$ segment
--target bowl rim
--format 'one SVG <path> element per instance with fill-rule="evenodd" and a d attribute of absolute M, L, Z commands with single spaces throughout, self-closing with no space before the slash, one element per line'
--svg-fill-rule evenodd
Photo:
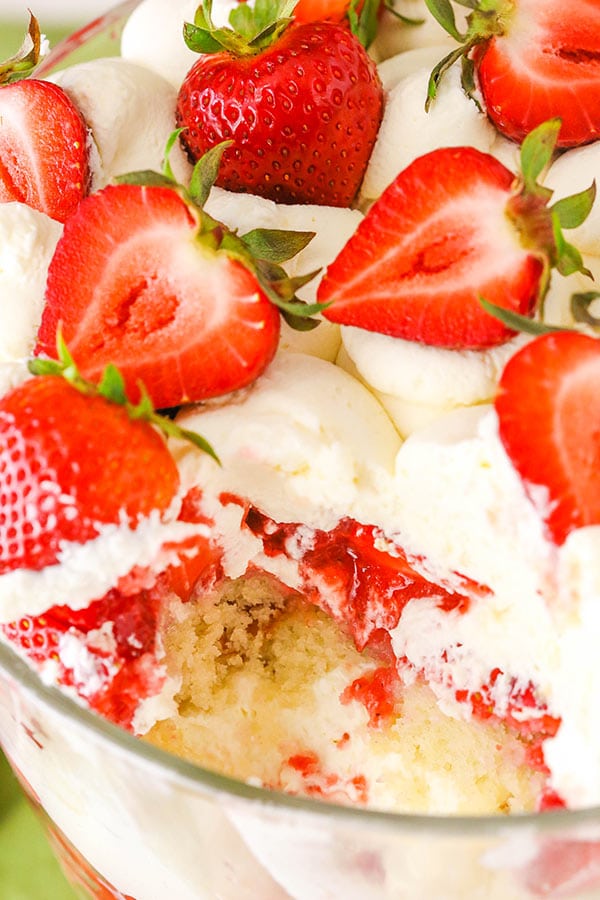
<path fill-rule="evenodd" d="M 213 771 L 156 747 L 85 708 L 79 701 L 62 690 L 44 682 L 38 673 L 0 637 L 0 676 L 3 672 L 14 682 L 61 717 L 75 721 L 77 725 L 135 760 L 159 769 L 163 773 L 198 790 L 215 795 L 222 795 L 290 814 L 296 812 L 306 817 L 335 820 L 340 824 L 379 828 L 389 832 L 427 832 L 430 836 L 449 837 L 497 837 L 534 830 L 547 836 L 576 827 L 600 823 L 600 806 L 577 809 L 560 809 L 531 813 L 515 813 L 508 815 L 452 815 L 421 813 L 400 813 L 340 804 L 287 794 L 283 792 L 255 786 Z M 63 65 L 71 53 L 81 48 L 84 42 L 105 34 L 107 29 L 123 27 L 126 19 L 143 0 L 124 0 L 58 43 L 40 64 L 36 73 L 43 77 L 48 74 L 58 65 Z"/>

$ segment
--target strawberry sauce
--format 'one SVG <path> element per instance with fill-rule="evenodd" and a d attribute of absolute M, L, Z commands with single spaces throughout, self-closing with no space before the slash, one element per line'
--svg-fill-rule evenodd
<path fill-rule="evenodd" d="M 424 578 L 412 567 L 403 551 L 396 544 L 382 550 L 384 535 L 374 526 L 365 526 L 349 518 L 343 519 L 330 531 L 310 529 L 298 524 L 278 524 L 254 508 L 248 508 L 244 524 L 263 542 L 265 554 L 270 557 L 285 556 L 298 560 L 303 590 L 307 598 L 348 628 L 359 650 L 364 649 L 372 634 L 379 629 L 390 631 L 396 627 L 405 606 L 411 600 L 426 597 L 436 597 L 443 609 L 467 608 L 468 600 L 465 596 L 451 593 Z"/>

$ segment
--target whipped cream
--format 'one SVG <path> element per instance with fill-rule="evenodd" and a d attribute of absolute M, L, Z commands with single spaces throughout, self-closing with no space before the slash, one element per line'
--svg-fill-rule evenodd
<path fill-rule="evenodd" d="M 151 69 L 167 80 L 178 89 L 185 76 L 194 63 L 199 59 L 200 55 L 189 49 L 184 41 L 182 23 L 187 22 L 193 23 L 198 4 L 195 0 L 142 0 L 129 17 L 124 27 L 121 39 L 121 54 L 123 58 Z M 212 7 L 212 19 L 217 26 L 227 25 L 229 14 L 237 5 L 236 0 L 214 0 Z"/>
<path fill-rule="evenodd" d="M 16 569 L 0 576 L 0 623 L 9 623 L 24 615 L 39 615 L 54 605 L 67 603 L 71 609 L 78 610 L 87 607 L 92 601 L 101 597 L 134 569 L 148 570 L 149 577 L 164 570 L 169 564 L 178 562 L 176 545 L 192 535 L 206 532 L 202 526 L 193 526 L 179 521 L 163 521 L 157 512 L 143 519 L 133 529 L 125 524 L 102 526 L 98 537 L 84 543 L 64 542 L 60 550 L 58 563 L 40 570 Z"/>
<path fill-rule="evenodd" d="M 223 466 L 218 467 L 208 457 L 202 458 L 191 445 L 174 448 L 184 489 L 200 485 L 205 496 L 218 498 L 222 490 L 246 498 L 277 521 L 303 523 L 314 528 L 332 528 L 344 514 L 370 522 L 392 477 L 400 438 L 379 404 L 365 388 L 336 366 L 303 354 L 281 353 L 263 376 L 247 391 L 224 403 L 211 404 L 184 412 L 178 417 L 179 425 L 203 434 L 217 450 Z"/>
<path fill-rule="evenodd" d="M 437 96 L 427 112 L 425 106 L 429 76 L 434 64 L 445 55 L 446 48 L 438 47 L 414 50 L 398 58 L 392 58 L 379 67 L 385 88 L 385 102 L 383 118 L 360 191 L 360 202 L 365 204 L 379 197 L 400 172 L 419 156 L 441 147 L 452 146 L 472 146 L 484 152 L 490 152 L 497 134 L 487 118 L 465 94 L 460 83 L 460 71 L 457 66 L 449 70 L 439 85 Z"/>
<path fill-rule="evenodd" d="M 19 202 L 0 203 L 0 294 L 2 301 L 0 308 L 0 363 L 13 362 L 29 355 L 33 349 L 41 317 L 48 267 L 63 229 L 62 225 L 41 212 Z"/>
<path fill-rule="evenodd" d="M 454 408 L 489 402 L 495 394 L 498 380 L 506 362 L 528 338 L 519 336 L 503 344 L 484 350 L 453 350 L 433 347 L 349 326 L 342 326 L 343 354 L 337 362 L 351 371 L 374 392 L 404 437 L 427 425 Z"/>
<path fill-rule="evenodd" d="M 73 65 L 56 73 L 49 79 L 63 88 L 80 111 L 90 130 L 97 153 L 91 156 L 93 189 L 97 190 L 105 186 L 116 176 L 135 171 L 149 169 L 162 172 L 166 144 L 174 128 L 176 99 L 177 93 L 174 87 L 158 73 L 124 59 L 116 57 L 98 59 Z M 169 157 L 175 177 L 183 183 L 188 183 L 191 167 L 181 147 L 177 143 Z"/>

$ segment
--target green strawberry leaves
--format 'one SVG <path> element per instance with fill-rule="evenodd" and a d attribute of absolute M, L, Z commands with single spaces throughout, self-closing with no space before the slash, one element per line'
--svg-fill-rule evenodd
<path fill-rule="evenodd" d="M 186 44 L 192 51 L 205 54 L 226 51 L 235 56 L 245 56 L 257 54 L 275 42 L 291 21 L 291 17 L 297 0 L 258 0 L 251 6 L 246 3 L 241 3 L 232 10 L 229 16 L 229 26 L 217 27 L 212 20 L 212 0 L 203 0 L 196 12 L 193 23 L 185 23 L 183 33 Z"/>
<path fill-rule="evenodd" d="M 548 121 L 532 132 L 525 138 L 521 146 L 520 155 L 521 172 L 524 188 L 529 194 L 536 195 L 542 198 L 549 198 L 552 192 L 538 183 L 539 178 L 546 172 L 552 160 L 561 124 L 560 119 L 555 118 Z"/>
<path fill-rule="evenodd" d="M 488 313 L 498 319 L 510 329 L 515 332 L 525 333 L 534 336 L 565 331 L 581 333 L 581 329 L 564 325 L 558 326 L 542 321 L 524 316 L 489 302 L 480 296 L 480 303 Z M 590 307 L 600 299 L 600 292 L 595 291 L 575 293 L 571 296 L 570 304 L 571 314 L 574 321 L 584 325 L 600 334 L 600 316 L 596 316 L 590 311 Z"/>
<path fill-rule="evenodd" d="M 539 183 L 552 163 L 561 126 L 561 119 L 555 118 L 542 124 L 527 135 L 521 146 L 521 172 L 514 192 L 507 206 L 507 214 L 519 232 L 522 244 L 538 255 L 545 267 L 540 283 L 538 308 L 541 322 L 491 304 L 481 297 L 480 302 L 488 312 L 512 330 L 537 335 L 552 331 L 573 330 L 548 324 L 543 321 L 543 301 L 549 285 L 550 272 L 553 267 L 564 277 L 579 272 L 591 278 L 592 274 L 585 265 L 580 251 L 565 239 L 562 229 L 572 229 L 582 224 L 590 213 L 596 197 L 595 181 L 587 189 L 548 205 L 553 192 Z M 587 294 L 574 294 L 571 300 L 571 311 L 574 319 L 596 328 L 599 321 L 589 314 L 589 306 L 599 295 L 592 291 Z"/>
<path fill-rule="evenodd" d="M 507 21 L 513 11 L 514 4 L 513 0 L 455 0 L 458 4 L 471 10 L 467 18 L 467 31 L 463 34 L 458 29 L 452 4 L 447 0 L 425 0 L 426 5 L 432 15 L 448 34 L 458 42 L 459 46 L 442 59 L 432 70 L 429 81 L 425 108 L 429 109 L 436 96 L 439 83 L 449 69 L 460 60 L 462 69 L 461 81 L 464 92 L 480 106 L 475 96 L 474 64 L 469 55 L 475 46 L 488 41 L 495 35 L 502 35 L 505 31 Z"/>
<path fill-rule="evenodd" d="M 591 211 L 595 201 L 596 195 L 596 184 L 595 180 L 590 187 L 578 193 L 562 199 L 556 202 L 552 208 L 560 223 L 562 229 L 572 229 L 577 227 L 583 223 Z"/>
<path fill-rule="evenodd" d="M 455 18 L 454 10 L 449 0 L 425 0 L 426 5 L 433 16 L 449 35 L 450 34 L 457 42 L 462 43 L 466 41 L 467 35 L 458 31 Z"/>
<path fill-rule="evenodd" d="M 600 332 L 600 316 L 596 316 L 590 311 L 590 307 L 598 300 L 600 300 L 600 292 L 596 291 L 574 293 L 571 298 L 571 311 L 574 321 L 584 324 Z"/>
<path fill-rule="evenodd" d="M 255 229 L 244 235 L 241 239 L 248 250 L 254 257 L 277 264 L 288 261 L 308 246 L 316 232 L 293 232 L 275 229 Z"/>
<path fill-rule="evenodd" d="M 380 5 L 380 0 L 364 0 L 361 7 L 361 0 L 351 0 L 348 10 L 348 19 L 351 31 L 364 47 L 369 47 L 374 40 L 376 36 L 378 28 L 378 21 Z"/>
<path fill-rule="evenodd" d="M 553 193 L 537 180 L 544 175 L 552 162 L 561 126 L 561 119 L 555 118 L 541 124 L 527 135 L 521 146 L 521 172 L 516 184 L 515 190 L 507 206 L 507 214 L 519 233 L 522 245 L 538 255 L 544 264 L 545 269 L 540 288 L 540 298 L 542 302 L 548 287 L 550 270 L 553 266 L 564 276 L 581 272 L 591 277 L 579 251 L 564 238 L 563 229 L 575 228 L 583 222 L 591 210 L 596 194 L 595 183 L 582 192 L 560 200 L 552 206 L 548 205 Z"/>
<path fill-rule="evenodd" d="M 29 76 L 38 64 L 41 54 L 41 36 L 38 21 L 31 13 L 27 34 L 17 53 L 4 62 L 0 62 L 0 85 L 9 83 Z"/>
<path fill-rule="evenodd" d="M 291 259 L 304 249 L 315 236 L 315 232 L 298 232 L 275 229 L 255 229 L 241 236 L 205 212 L 204 206 L 217 177 L 223 153 L 231 145 L 231 141 L 224 141 L 211 149 L 195 164 L 188 188 L 176 182 L 169 160 L 170 154 L 183 129 L 178 129 L 171 134 L 165 147 L 165 159 L 162 173 L 146 170 L 124 174 L 115 179 L 116 183 L 149 186 L 169 187 L 180 195 L 198 222 L 197 240 L 217 252 L 224 252 L 236 259 L 253 272 L 262 289 L 290 326 L 299 331 L 311 330 L 319 325 L 319 319 L 313 318 L 327 308 L 328 304 L 307 304 L 296 296 L 296 292 L 318 274 L 318 270 L 297 278 L 290 278 L 280 264 Z"/>
<path fill-rule="evenodd" d="M 563 326 L 555 326 L 520 314 L 495 304 L 491 303 L 481 296 L 478 301 L 488 313 L 500 321 L 513 332 L 518 332 L 538 336 L 546 333 L 573 330 Z"/>
<path fill-rule="evenodd" d="M 222 157 L 225 150 L 232 145 L 234 141 L 225 141 L 208 150 L 198 161 L 194 167 L 188 189 L 189 196 L 194 204 L 199 208 L 203 208 L 216 181 Z M 179 135 L 184 129 L 178 129 L 175 133 Z M 168 151 L 166 158 L 168 162 Z"/>
<path fill-rule="evenodd" d="M 18 81 L 22 78 L 27 78 L 33 71 L 39 62 L 41 56 L 42 38 L 38 21 L 35 16 L 30 13 L 29 20 L 29 26 L 23 42 L 15 55 L 0 63 L 0 84 L 8 84 L 13 81 Z"/>
<path fill-rule="evenodd" d="M 187 441 L 209 455 L 220 465 L 219 458 L 210 444 L 201 436 L 194 432 L 179 427 L 173 420 L 156 412 L 144 384 L 139 384 L 141 398 L 137 404 L 131 403 L 127 397 L 123 378 L 117 367 L 111 364 L 106 367 L 100 381 L 97 385 L 83 378 L 60 333 L 57 336 L 57 360 L 43 357 L 37 357 L 30 360 L 28 366 L 30 372 L 34 375 L 40 375 L 61 377 L 67 381 L 79 392 L 89 396 L 100 396 L 112 403 L 124 407 L 132 421 L 144 421 L 158 428 L 165 437 L 171 437 Z"/>

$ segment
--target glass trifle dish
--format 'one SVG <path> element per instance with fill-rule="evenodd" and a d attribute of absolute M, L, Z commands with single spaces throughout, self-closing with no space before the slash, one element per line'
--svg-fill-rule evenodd
<path fill-rule="evenodd" d="M 82 896 L 139 900 L 234 898 L 269 900 L 600 897 L 600 479 L 600 353 L 596 281 L 600 272 L 600 209 L 593 179 L 600 171 L 600 7 L 589 0 L 499 0 L 453 5 L 449 1 L 187 3 L 146 0 L 124 3 L 48 53 L 34 16 L 24 46 L 0 68 L 0 288 L 4 320 L 0 338 L 0 743 L 46 828 L 68 876 Z"/>

